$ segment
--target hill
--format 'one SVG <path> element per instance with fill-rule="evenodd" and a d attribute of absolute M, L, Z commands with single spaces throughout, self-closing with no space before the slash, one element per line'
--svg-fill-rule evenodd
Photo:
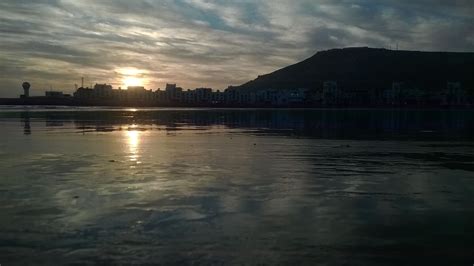
<path fill-rule="evenodd" d="M 395 81 L 411 83 L 424 88 L 441 88 L 445 86 L 447 81 L 459 81 L 466 87 L 472 88 L 474 83 L 474 53 L 437 52 L 399 51 L 363 47 L 365 48 L 353 48 L 335 49 L 318 52 L 313 56 L 299 63 L 283 68 L 272 73 L 260 76 L 254 80 L 233 88 L 248 91 L 264 89 L 308 88 L 312 89 L 321 87 L 324 81 L 334 80 L 347 86 L 368 86 L 374 88 L 388 87 Z"/>

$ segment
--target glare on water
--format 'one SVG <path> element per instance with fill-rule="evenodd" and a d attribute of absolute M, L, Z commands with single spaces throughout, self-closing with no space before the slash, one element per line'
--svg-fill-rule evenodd
<path fill-rule="evenodd" d="M 137 130 L 132 127 L 132 128 L 126 131 L 125 132 L 126 141 L 129 149 L 130 157 L 129 155 L 130 160 L 139 163 L 138 158 L 139 160 L 139 152 L 140 138 L 141 132 Z"/>

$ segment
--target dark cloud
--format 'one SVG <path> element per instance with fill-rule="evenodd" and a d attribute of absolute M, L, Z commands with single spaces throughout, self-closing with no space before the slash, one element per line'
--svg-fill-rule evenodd
<path fill-rule="evenodd" d="M 146 86 L 153 88 L 162 87 L 165 82 L 176 82 L 185 87 L 211 86 L 217 89 L 232 84 L 242 83 L 259 75 L 293 63 L 310 56 L 319 50 L 347 46 L 365 46 L 388 47 L 397 43 L 404 49 L 421 50 L 474 51 L 474 32 L 473 25 L 474 3 L 470 0 L 420 0 L 416 1 L 398 0 L 377 1 L 373 0 L 303 0 L 299 1 L 279 0 L 210 1 L 206 0 L 105 0 L 101 1 L 85 0 L 2 0 L 0 6 L 0 96 L 17 96 L 19 84 L 24 80 L 32 81 L 36 91 L 53 86 L 70 92 L 83 75 L 90 82 L 109 82 L 120 86 L 124 74 L 119 69 L 132 68 L 140 72 L 140 76 L 146 79 Z"/>

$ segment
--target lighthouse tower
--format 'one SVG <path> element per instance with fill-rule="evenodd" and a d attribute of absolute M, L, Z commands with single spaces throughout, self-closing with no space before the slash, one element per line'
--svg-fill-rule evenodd
<path fill-rule="evenodd" d="M 24 82 L 22 85 L 24 91 L 24 95 L 23 93 L 22 98 L 28 98 L 29 96 L 29 90 L 31 86 L 29 82 Z"/>

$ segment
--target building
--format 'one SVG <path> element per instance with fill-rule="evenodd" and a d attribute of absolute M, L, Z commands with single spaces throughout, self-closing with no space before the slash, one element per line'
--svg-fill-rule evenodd
<path fill-rule="evenodd" d="M 293 89 L 289 91 L 289 98 L 288 102 L 292 105 L 300 105 L 304 104 L 307 100 L 308 89 L 304 88 L 296 88 L 298 89 Z"/>
<path fill-rule="evenodd" d="M 469 103 L 469 95 L 460 82 L 454 81 L 447 82 L 444 89 L 440 86 L 431 84 L 426 86 L 434 86 L 434 89 L 424 88 L 419 84 L 403 81 L 395 81 L 388 85 L 382 84 L 375 86 L 364 83 L 364 81 L 354 82 L 330 80 L 322 82 L 315 88 L 293 88 L 281 89 L 263 88 L 252 90 L 241 89 L 230 87 L 223 91 L 214 91 L 210 88 L 200 88 L 184 90 L 175 84 L 167 84 L 164 90 L 158 89 L 154 91 L 146 89 L 142 86 L 130 86 L 127 90 L 113 89 L 111 85 L 105 84 L 97 84 L 92 88 L 78 88 L 73 97 L 81 104 L 144 106 L 224 106 L 247 107 L 276 107 L 309 106 L 313 107 L 326 106 L 353 106 L 357 107 L 380 106 L 430 106 L 453 105 L 465 105 Z M 62 97 L 58 92 L 48 92 L 47 97 Z"/>
<path fill-rule="evenodd" d="M 58 98 L 71 96 L 66 94 L 65 93 L 64 95 L 62 91 L 46 91 L 45 93 L 45 97 L 54 98 Z"/>
<path fill-rule="evenodd" d="M 207 104 L 211 103 L 212 95 L 212 89 L 210 88 L 196 88 L 194 91 L 196 99 L 196 102 L 199 104 Z"/>
<path fill-rule="evenodd" d="M 450 106 L 462 105 L 467 104 L 467 94 L 466 92 L 462 87 L 460 82 L 447 81 L 446 87 L 442 93 L 441 98 L 442 104 L 445 105 L 452 105 Z"/>
<path fill-rule="evenodd" d="M 322 103 L 325 106 L 339 105 L 341 104 L 343 100 L 343 96 L 342 91 L 338 86 L 338 85 L 337 81 L 327 81 L 323 82 Z"/>
<path fill-rule="evenodd" d="M 166 84 L 165 93 L 167 102 L 176 103 L 181 101 L 183 89 L 181 87 L 177 87 L 176 84 Z"/>
<path fill-rule="evenodd" d="M 24 94 L 19 97 L 21 98 L 28 98 L 29 96 L 29 90 L 31 86 L 32 85 L 28 82 L 24 82 L 22 85 L 22 86 L 24 93 Z"/>
<path fill-rule="evenodd" d="M 404 102 L 405 83 L 404 82 L 394 81 L 391 86 L 391 87 L 384 90 L 384 95 L 383 93 L 384 100 L 384 104 L 387 105 L 392 105 L 398 106 L 403 104 Z"/>

